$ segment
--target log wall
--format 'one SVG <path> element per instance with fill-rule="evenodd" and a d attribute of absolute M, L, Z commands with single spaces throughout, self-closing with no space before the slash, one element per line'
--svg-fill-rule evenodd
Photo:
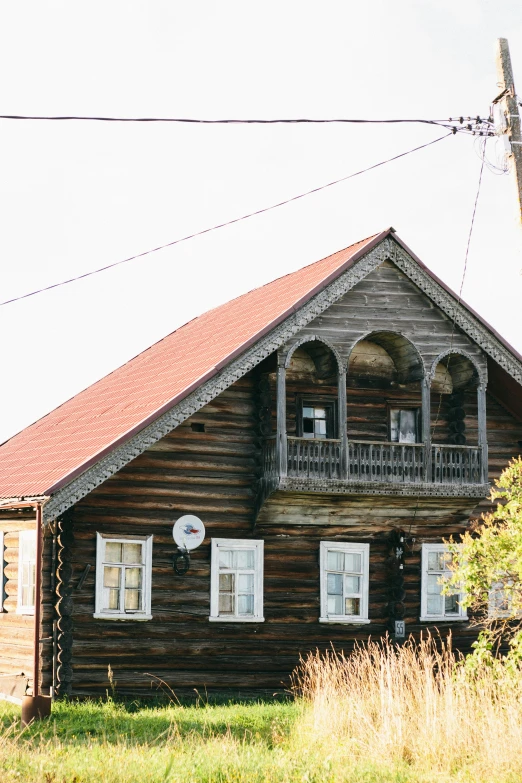
<path fill-rule="evenodd" d="M 112 669 L 119 694 L 154 694 L 160 679 L 181 694 L 195 689 L 249 691 L 256 689 L 281 690 L 288 686 L 288 677 L 300 654 L 317 649 L 350 649 L 355 642 L 384 635 L 388 624 L 389 578 L 386 562 L 390 547 L 390 513 L 373 497 L 361 498 L 367 512 L 354 520 L 335 518 L 336 498 L 324 498 L 325 514 L 310 525 L 298 524 L 289 496 L 270 524 L 254 526 L 254 510 L 260 472 L 260 436 L 275 430 L 275 356 L 249 374 L 79 502 L 60 520 L 57 532 L 57 570 L 51 591 L 51 536 L 47 533 L 44 549 L 44 603 L 42 637 L 49 636 L 54 616 L 59 640 L 57 675 L 58 693 L 83 696 L 105 693 L 109 687 L 108 668 Z M 384 263 L 303 331 L 303 335 L 318 335 L 334 343 L 346 361 L 354 344 L 374 332 L 398 332 L 413 341 L 427 367 L 450 344 L 484 364 L 482 350 L 463 333 L 391 263 Z M 151 622 L 94 620 L 96 533 L 153 535 L 152 618 Z M 385 362 L 385 355 L 367 344 L 359 368 L 363 376 L 374 361 L 381 361 L 377 381 L 365 385 L 353 370 L 348 373 L 347 406 L 348 434 L 352 439 L 387 440 L 387 402 L 420 400 L 418 352 L 397 338 L 380 336 L 380 343 L 394 358 L 396 373 Z M 210 537 L 264 539 L 264 623 L 209 623 Z M 360 626 L 319 624 L 319 543 L 325 539 L 370 543 L 370 625 Z M 34 523 L 34 516 L 4 513 L 0 518 L 5 533 L 6 601 L 0 620 L 0 672 L 30 671 L 33 618 L 16 615 L 18 531 Z M 428 507 L 401 497 L 401 524 L 407 535 L 404 576 L 407 633 L 418 634 L 428 626 L 420 623 L 420 554 L 423 541 L 437 541 L 463 529 L 462 514 L 450 514 L 435 522 Z M 318 344 L 310 348 L 316 374 L 304 353 L 298 354 L 287 378 L 287 433 L 295 434 L 297 396 L 319 393 L 336 399 L 337 389 L 331 363 Z M 489 475 L 494 480 L 511 457 L 520 453 L 522 425 L 497 399 L 488 394 Z M 172 524 L 184 513 L 199 515 L 207 528 L 207 539 L 193 554 L 189 573 L 182 577 L 173 571 Z M 448 442 L 447 399 L 433 393 L 431 416 L 434 442 Z M 466 652 L 476 632 L 465 623 L 441 623 L 442 634 L 451 627 L 457 647 Z M 465 401 L 467 443 L 477 443 L 476 395 L 469 391 Z M 49 685 L 53 671 L 49 646 L 43 650 L 43 683 Z M 484 502 L 475 514 L 488 507 Z"/>
<path fill-rule="evenodd" d="M 319 648 L 350 649 L 355 642 L 386 633 L 389 601 L 386 562 L 389 552 L 389 525 L 377 515 L 372 523 L 353 525 L 275 525 L 254 528 L 254 503 L 259 460 L 257 380 L 252 374 L 239 381 L 186 422 L 77 504 L 71 513 L 73 585 L 77 584 L 87 564 L 92 566 L 81 590 L 72 590 L 73 647 L 71 695 L 104 694 L 109 687 L 108 666 L 112 667 L 118 693 L 155 694 L 159 677 L 181 694 L 206 687 L 209 692 L 230 689 L 243 694 L 254 689 L 283 690 L 300 654 Z M 152 620 L 147 622 L 93 620 L 94 602 L 96 533 L 153 535 Z M 209 623 L 210 537 L 261 538 L 265 541 L 264 623 Z M 370 541 L 370 626 L 319 625 L 319 542 L 325 540 Z M 462 529 L 460 523 L 433 524 L 424 513 L 416 519 L 413 500 L 409 516 L 404 519 L 404 528 L 409 534 L 405 564 L 407 633 L 419 634 L 427 625 L 420 623 L 420 551 L 423 541 L 437 541 Z M 203 545 L 193 553 L 190 571 L 183 578 L 175 574 L 171 563 L 175 550 L 171 532 L 173 522 L 184 513 L 194 513 L 204 521 L 208 535 Z M 492 472 L 497 471 L 497 463 L 516 453 L 521 429 L 499 404 L 489 399 Z M 465 623 L 440 623 L 441 633 L 451 628 L 457 646 L 466 652 L 476 633 Z M 367 427 L 361 414 L 361 433 Z"/>

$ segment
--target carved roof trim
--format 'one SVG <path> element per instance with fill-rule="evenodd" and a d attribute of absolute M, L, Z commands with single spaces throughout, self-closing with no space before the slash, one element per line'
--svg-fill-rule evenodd
<path fill-rule="evenodd" d="M 475 342 L 522 386 L 522 361 L 520 356 L 503 342 L 491 327 L 465 305 L 409 251 L 397 237 L 387 232 L 381 241 L 372 247 L 326 286 L 238 357 L 232 360 L 216 374 L 142 430 L 120 445 L 55 494 L 44 509 L 44 519 L 48 521 L 57 517 L 200 409 L 236 381 L 281 347 L 386 260 L 390 260 L 422 291 Z"/>

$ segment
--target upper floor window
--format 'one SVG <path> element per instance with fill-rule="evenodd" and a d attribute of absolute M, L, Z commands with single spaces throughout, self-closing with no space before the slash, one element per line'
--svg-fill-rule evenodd
<path fill-rule="evenodd" d="M 321 622 L 364 623 L 370 622 L 368 618 L 369 565 L 369 544 L 361 543 L 350 543 L 321 541 L 320 546 Z"/>
<path fill-rule="evenodd" d="M 406 443 L 416 443 L 420 442 L 420 408 L 405 408 L 391 407 L 389 410 L 389 434 L 391 442 Z"/>
<path fill-rule="evenodd" d="M 444 583 L 448 581 L 451 576 L 451 567 L 452 557 L 445 544 L 422 544 L 421 609 L 421 621 L 446 620 L 467 620 L 467 611 L 462 607 L 463 591 L 454 590 L 449 594 L 443 594 Z"/>
<path fill-rule="evenodd" d="M 212 539 L 211 570 L 211 605 L 210 620 L 249 622 L 260 622 L 264 620 L 263 611 L 263 540 Z"/>
<path fill-rule="evenodd" d="M 36 573 L 36 530 L 26 530 L 19 533 L 19 555 L 18 578 L 18 594 L 17 609 L 19 613 L 28 614 L 33 614 L 35 609 Z"/>
<path fill-rule="evenodd" d="M 109 619 L 151 619 L 152 536 L 144 537 L 115 537 L 102 535 L 97 533 L 95 617 Z"/>
<path fill-rule="evenodd" d="M 301 414 L 298 424 L 298 436 L 309 439 L 325 439 L 334 437 L 334 403 L 306 400 L 301 400 Z"/>

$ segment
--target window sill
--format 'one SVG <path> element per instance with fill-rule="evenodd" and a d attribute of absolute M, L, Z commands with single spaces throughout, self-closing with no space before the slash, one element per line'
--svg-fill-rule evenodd
<path fill-rule="evenodd" d="M 334 617 L 319 617 L 319 623 L 341 624 L 350 625 L 359 625 L 368 624 L 372 621 L 370 619 L 360 618 L 353 618 L 349 619 L 341 617 L 338 618 Z"/>
<path fill-rule="evenodd" d="M 235 617 L 213 616 L 209 616 L 209 622 L 225 622 L 248 623 L 257 623 L 266 621 L 264 617 L 255 617 L 243 618 Z"/>
<path fill-rule="evenodd" d="M 16 614 L 21 615 L 34 616 L 35 612 L 34 607 L 17 607 Z"/>
<path fill-rule="evenodd" d="M 146 621 L 152 619 L 152 614 L 123 614 L 101 613 L 94 613 L 93 615 L 94 619 L 100 619 L 116 621 Z"/>
<path fill-rule="evenodd" d="M 461 617 L 439 616 L 432 616 L 428 617 L 422 616 L 419 619 L 420 622 L 468 622 L 469 618 L 467 616 Z"/>

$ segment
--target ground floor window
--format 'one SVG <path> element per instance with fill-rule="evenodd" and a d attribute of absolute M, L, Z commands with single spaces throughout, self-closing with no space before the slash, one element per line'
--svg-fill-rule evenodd
<path fill-rule="evenodd" d="M 107 536 L 97 533 L 97 540 L 95 617 L 109 619 L 151 619 L 152 536 L 131 538 Z"/>
<path fill-rule="evenodd" d="M 263 540 L 212 539 L 211 566 L 211 605 L 210 620 L 242 622 L 259 622 L 264 620 L 263 611 Z"/>
<path fill-rule="evenodd" d="M 421 609 L 421 621 L 446 620 L 467 620 L 467 612 L 462 606 L 463 592 L 456 590 L 446 596 L 442 593 L 444 584 L 451 577 L 451 564 L 452 556 L 448 551 L 446 544 L 422 544 Z"/>
<path fill-rule="evenodd" d="M 26 614 L 34 614 L 35 606 L 36 576 L 36 530 L 26 530 L 19 533 L 19 556 L 18 579 L 18 594 L 17 609 L 19 613 Z"/>
<path fill-rule="evenodd" d="M 361 543 L 354 544 L 350 543 L 322 541 L 320 545 L 320 574 L 321 608 L 320 622 L 368 623 L 369 561 L 369 544 Z"/>

